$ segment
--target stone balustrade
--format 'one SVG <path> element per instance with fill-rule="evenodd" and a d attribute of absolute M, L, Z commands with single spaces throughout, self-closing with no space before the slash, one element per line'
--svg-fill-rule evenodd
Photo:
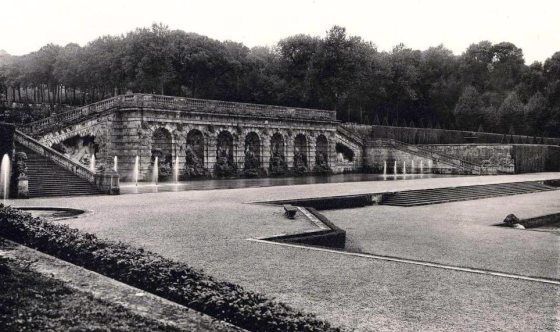
<path fill-rule="evenodd" d="M 210 100 L 147 94 L 133 94 L 116 96 L 102 101 L 78 108 L 63 112 L 29 124 L 28 128 L 31 134 L 43 133 L 61 126 L 69 125 L 88 116 L 106 111 L 114 108 L 125 107 L 131 107 L 173 110 L 184 112 L 195 112 L 219 114 L 271 118 L 287 118 L 317 121 L 327 121 L 332 122 L 336 121 L 336 111 L 301 108 L 294 108 L 278 106 Z"/>
<path fill-rule="evenodd" d="M 76 161 L 71 159 L 57 151 L 37 141 L 21 132 L 16 130 L 14 134 L 14 141 L 20 144 L 38 154 L 52 161 L 61 167 L 96 186 L 101 192 L 109 194 L 119 194 L 119 176 L 116 172 L 106 171 L 98 174 L 93 172 L 85 166 Z"/>
<path fill-rule="evenodd" d="M 93 172 L 83 165 L 65 156 L 59 152 L 51 148 L 44 145 L 19 131 L 16 130 L 14 137 L 15 142 L 20 144 L 40 155 L 47 158 L 63 168 L 68 170 L 91 183 L 95 183 L 95 173 Z"/>

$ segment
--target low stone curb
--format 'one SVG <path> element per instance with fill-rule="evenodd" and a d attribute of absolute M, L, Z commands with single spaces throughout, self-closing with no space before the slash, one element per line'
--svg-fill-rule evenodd
<path fill-rule="evenodd" d="M 246 330 L 216 319 L 189 308 L 99 274 L 8 240 L 4 240 L 9 246 L 0 249 L 0 255 L 25 262 L 30 269 L 46 276 L 63 281 L 70 288 L 93 295 L 96 298 L 109 302 L 119 304 L 134 313 L 186 331 L 203 331 L 240 332 Z"/>
<path fill-rule="evenodd" d="M 313 208 L 309 208 L 298 206 L 298 210 L 304 215 L 306 219 L 319 229 L 308 230 L 291 234 L 280 234 L 259 239 L 260 240 L 279 242 L 313 245 L 332 248 L 341 249 L 345 248 L 346 236 L 346 232 L 335 225 L 324 216 L 318 212 Z"/>
<path fill-rule="evenodd" d="M 522 225 L 525 228 L 536 228 L 544 226 L 557 224 L 560 223 L 560 213 L 554 213 L 552 214 L 543 215 L 529 218 L 521 219 L 518 218 L 514 215 L 509 215 L 504 219 L 504 223 L 509 226 L 513 226 L 516 224 Z"/>

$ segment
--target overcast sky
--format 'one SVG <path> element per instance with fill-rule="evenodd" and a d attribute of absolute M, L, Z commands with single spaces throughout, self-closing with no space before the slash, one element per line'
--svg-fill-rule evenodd
<path fill-rule="evenodd" d="M 487 40 L 493 42 L 510 41 L 523 49 L 527 63 L 544 60 L 560 49 L 560 1 L 554 0 L 509 1 L 503 0 L 474 0 L 466 1 L 420 0 L 364 1 L 354 0 L 285 0 L 281 1 L 235 0 L 226 1 L 210 0 L 199 1 L 179 0 L 138 0 L 134 1 L 112 0 L 0 0 L 0 48 L 11 54 L 18 55 L 33 51 L 48 43 L 64 45 L 70 42 L 76 42 L 83 45 L 101 35 L 125 33 L 137 27 L 146 27 L 155 22 L 167 24 L 170 28 L 194 32 L 220 40 L 231 40 L 241 42 L 250 47 L 260 45 L 273 45 L 282 38 L 299 33 L 321 36 L 334 24 L 346 27 L 349 34 L 360 36 L 375 43 L 380 50 L 389 50 L 395 45 L 401 42 L 412 48 L 424 50 L 429 47 L 443 44 L 457 54 L 461 54 L 471 43 Z"/>

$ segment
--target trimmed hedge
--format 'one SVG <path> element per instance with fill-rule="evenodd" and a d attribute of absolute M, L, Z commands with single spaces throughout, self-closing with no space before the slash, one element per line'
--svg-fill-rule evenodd
<path fill-rule="evenodd" d="M 199 270 L 194 269 L 183 263 L 173 261 L 151 252 L 129 246 L 123 243 L 99 239 L 93 234 L 85 233 L 67 226 L 50 222 L 40 218 L 33 218 L 30 214 L 0 204 L 0 236 L 20 243 L 141 289 L 181 304 L 246 329 L 254 331 L 341 331 L 326 322 L 317 319 L 314 315 L 301 313 L 283 303 L 274 301 L 254 292 L 246 291 L 241 287 L 232 283 L 218 281 Z"/>

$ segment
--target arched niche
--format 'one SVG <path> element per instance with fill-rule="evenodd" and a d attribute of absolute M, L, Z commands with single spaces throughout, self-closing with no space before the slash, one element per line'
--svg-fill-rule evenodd
<path fill-rule="evenodd" d="M 270 174 L 273 175 L 283 175 L 287 173 L 287 165 L 285 155 L 285 145 L 284 138 L 281 133 L 276 133 L 272 135 L 270 142 L 270 149 L 271 149 L 269 166 Z"/>
<path fill-rule="evenodd" d="M 152 135 L 151 154 L 151 162 L 153 166 L 157 156 L 158 162 L 158 171 L 159 178 L 164 178 L 170 176 L 172 172 L 173 154 L 173 142 L 171 133 L 165 128 L 160 127 L 153 131 Z"/>
<path fill-rule="evenodd" d="M 216 146 L 216 163 L 214 167 L 215 173 L 218 176 L 222 177 L 236 175 L 236 166 L 234 162 L 234 150 L 233 137 L 231 133 L 227 131 L 222 131 L 217 135 Z"/>
<path fill-rule="evenodd" d="M 203 133 L 199 129 L 194 129 L 189 131 L 186 137 L 185 164 L 185 175 L 189 177 L 203 176 L 205 174 L 204 163 L 205 142 Z"/>
<path fill-rule="evenodd" d="M 329 149 L 329 143 L 327 138 L 322 134 L 321 134 L 317 137 L 316 142 L 316 154 L 315 152 L 316 165 L 322 167 L 327 167 L 327 169 L 329 165 L 328 161 Z"/>
<path fill-rule="evenodd" d="M 251 132 L 246 135 L 245 140 L 245 163 L 244 165 L 245 169 L 256 169 L 260 168 L 261 143 L 259 136 L 255 132 Z"/>
<path fill-rule="evenodd" d="M 336 149 L 337 156 L 337 160 L 340 162 L 353 162 L 355 157 L 354 151 L 352 149 L 345 145 L 341 143 L 336 143 L 335 149 Z"/>
<path fill-rule="evenodd" d="M 308 163 L 308 148 L 307 139 L 304 134 L 297 134 L 294 139 L 294 170 L 298 173 L 302 173 L 307 171 Z"/>

